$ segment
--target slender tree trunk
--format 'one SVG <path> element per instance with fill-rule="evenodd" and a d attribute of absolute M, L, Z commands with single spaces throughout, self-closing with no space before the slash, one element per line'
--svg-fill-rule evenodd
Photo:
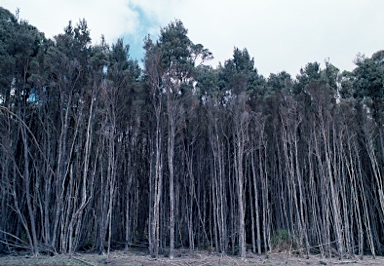
<path fill-rule="evenodd" d="M 24 149 L 24 171 L 23 176 L 24 182 L 24 186 L 27 205 L 29 221 L 31 228 L 33 247 L 32 251 L 34 255 L 34 256 L 38 256 L 39 254 L 38 242 L 36 230 L 36 224 L 34 212 L 32 203 L 31 199 L 32 197 L 30 189 L 31 183 L 29 168 L 30 166 L 29 157 L 29 153 L 28 138 L 25 127 L 21 125 L 21 132 Z"/>
<path fill-rule="evenodd" d="M 245 153 L 244 151 L 246 143 L 248 122 L 248 112 L 241 112 L 238 116 L 234 117 L 236 124 L 234 130 L 234 139 L 235 163 L 236 183 L 237 193 L 238 207 L 239 245 L 239 254 L 241 258 L 245 258 L 246 254 L 246 242 L 245 219 L 245 208 L 244 181 L 243 160 Z"/>
<path fill-rule="evenodd" d="M 255 156 L 253 151 L 252 153 L 252 157 L 253 157 L 251 161 L 252 171 L 253 182 L 254 198 L 255 213 L 256 227 L 256 233 L 257 251 L 258 255 L 261 255 L 261 235 L 260 216 L 259 199 L 259 195 L 257 177 L 257 172 L 255 164 L 256 157 Z"/>
<path fill-rule="evenodd" d="M 174 258 L 175 236 L 175 200 L 174 177 L 174 151 L 175 147 L 176 123 L 175 119 L 176 119 L 175 101 L 173 101 L 173 97 L 176 97 L 172 93 L 171 88 L 167 88 L 167 102 L 168 124 L 167 152 L 168 158 L 169 184 L 169 202 L 170 206 L 169 213 L 170 211 L 169 217 L 169 221 L 170 245 L 169 256 L 172 260 Z"/>
<path fill-rule="evenodd" d="M 255 255 L 256 254 L 256 250 L 255 231 L 255 213 L 253 201 L 254 201 L 252 192 L 252 188 L 251 175 L 250 173 L 246 176 L 248 176 L 248 192 L 250 204 L 250 208 L 251 224 L 251 229 L 252 247 L 252 251 Z"/>

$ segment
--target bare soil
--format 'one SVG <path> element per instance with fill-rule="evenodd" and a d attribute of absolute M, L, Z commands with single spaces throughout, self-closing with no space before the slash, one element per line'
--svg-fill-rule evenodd
<path fill-rule="evenodd" d="M 29 265 L 66 265 L 71 266 L 80 265 L 84 266 L 107 265 L 146 265 L 155 266 L 166 265 L 183 266 L 198 265 L 202 266 L 225 265 L 308 265 L 384 265 L 384 257 L 379 257 L 373 258 L 369 256 L 365 256 L 362 260 L 355 258 L 340 260 L 336 258 L 322 258 L 318 256 L 312 256 L 308 258 L 304 258 L 283 253 L 274 253 L 267 255 L 258 256 L 248 252 L 246 259 L 242 259 L 235 256 L 228 256 L 215 253 L 211 253 L 203 251 L 197 251 L 192 254 L 187 251 L 178 251 L 178 256 L 172 259 L 162 256 L 158 258 L 152 258 L 147 252 L 135 250 L 121 251 L 112 252 L 109 256 L 90 253 L 78 253 L 71 257 L 65 256 L 41 256 L 37 257 L 23 256 L 0 256 L 0 265 L 16 266 Z"/>

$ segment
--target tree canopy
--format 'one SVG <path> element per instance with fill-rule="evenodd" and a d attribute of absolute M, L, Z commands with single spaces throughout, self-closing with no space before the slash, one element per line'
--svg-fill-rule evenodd
<path fill-rule="evenodd" d="M 72 254 L 79 251 L 95 251 L 109 254 L 110 249 L 147 248 L 152 256 L 177 256 L 177 249 L 202 249 L 244 257 L 250 252 L 257 254 L 286 251 L 304 256 L 311 254 L 349 258 L 369 254 L 375 256 L 384 254 L 384 191 L 383 187 L 384 161 L 384 51 L 378 51 L 370 57 L 359 55 L 355 60 L 356 68 L 350 72 L 340 70 L 330 62 L 308 62 L 295 78 L 285 71 L 264 77 L 257 72 L 257 62 L 246 49 L 234 48 L 232 57 L 215 68 L 205 63 L 213 56 L 209 49 L 189 39 L 187 29 L 180 20 L 173 21 L 159 30 L 159 38 L 146 37 L 143 44 L 145 54 L 142 64 L 130 58 L 130 47 L 121 39 L 110 45 L 102 38 L 100 44 L 93 45 L 86 20 L 68 25 L 51 40 L 36 28 L 0 7 L 0 254 L 27 251 L 34 255 L 45 254 Z"/>

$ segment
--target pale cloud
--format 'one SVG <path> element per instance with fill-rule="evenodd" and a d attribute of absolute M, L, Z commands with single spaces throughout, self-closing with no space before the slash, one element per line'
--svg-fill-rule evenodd
<path fill-rule="evenodd" d="M 363 1 L 353 0 L 324 0 L 320 1 L 302 0 L 268 0 L 260 1 L 252 0 L 220 1 L 186 0 L 184 5 L 179 5 L 175 12 L 189 30 L 190 38 L 197 42 L 201 42 L 214 53 L 215 59 L 212 63 L 214 66 L 232 56 L 233 47 L 246 48 L 255 59 L 256 66 L 261 73 L 267 76 L 271 73 L 275 73 L 285 70 L 295 76 L 306 63 L 316 61 L 322 63 L 329 58 L 331 63 L 343 70 L 353 70 L 353 60 L 358 52 L 369 55 L 384 48 L 384 36 L 382 30 L 384 23 L 384 18 L 382 10 L 384 10 L 384 1 L 378 0 Z"/>
<path fill-rule="evenodd" d="M 148 33 L 156 38 L 161 28 L 176 19 L 180 19 L 189 31 L 189 36 L 193 42 L 202 44 L 213 52 L 215 59 L 210 62 L 214 67 L 232 57 L 233 47 L 246 48 L 255 59 L 255 64 L 260 73 L 266 76 L 285 70 L 294 76 L 309 62 L 317 61 L 322 63 L 327 59 L 342 70 L 353 70 L 353 60 L 358 52 L 371 56 L 375 52 L 384 48 L 384 37 L 382 30 L 384 23 L 384 0 L 289 0 L 121 0 L 50 0 L 0 0 L 0 4 L 13 12 L 20 6 L 20 16 L 36 26 L 49 37 L 62 32 L 69 20 L 76 22 L 83 17 L 87 20 L 94 44 L 104 34 L 108 43 L 115 42 L 118 37 L 125 37 L 125 41 L 132 42 L 131 51 L 142 57 L 142 39 Z"/>
<path fill-rule="evenodd" d="M 132 7 L 137 7 L 141 9 L 146 13 L 147 17 L 153 21 L 157 21 L 159 24 L 159 26 L 165 25 L 175 18 L 172 16 L 175 16 L 179 7 L 184 5 L 186 1 L 184 0 L 131 0 L 130 3 Z"/>
<path fill-rule="evenodd" d="M 46 34 L 48 38 L 63 32 L 64 27 L 66 27 L 71 19 L 73 24 L 77 24 L 81 19 L 85 19 L 90 29 L 93 42 L 98 43 L 103 33 L 108 43 L 113 42 L 122 35 L 135 32 L 138 24 L 139 24 L 137 12 L 129 7 L 129 0 L 115 0 L 111 1 L 105 0 L 57 0 L 53 1 L 47 0 L 32 1 L 18 0 L 1 0 L 3 6 L 13 12 L 20 7 L 20 18 L 28 21 Z"/>

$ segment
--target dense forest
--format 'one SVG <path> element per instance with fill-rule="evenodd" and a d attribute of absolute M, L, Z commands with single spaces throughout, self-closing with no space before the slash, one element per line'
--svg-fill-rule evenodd
<path fill-rule="evenodd" d="M 148 248 L 150 255 L 175 257 L 176 249 L 205 250 L 244 257 L 248 251 L 259 255 L 284 249 L 303 256 L 314 254 L 344 258 L 368 254 L 384 256 L 384 51 L 379 51 L 368 57 L 357 55 L 353 72 L 342 71 L 327 61 L 321 69 L 319 62 L 308 62 L 295 78 L 284 71 L 264 77 L 257 72 L 254 60 L 246 49 L 234 48 L 233 57 L 214 68 L 205 63 L 213 56 L 208 49 L 191 41 L 182 22 L 177 19 L 160 30 L 159 39 L 153 40 L 149 35 L 144 41 L 145 57 L 142 64 L 129 58 L 129 47 L 120 40 L 110 46 L 102 39 L 96 46 L 91 43 L 90 32 L 85 19 L 75 25 L 68 23 L 63 32 L 50 39 L 33 26 L 0 7 L 0 253 L 27 251 L 33 254 L 72 254 L 78 251 L 95 251 L 109 254 L 111 249 Z"/>

